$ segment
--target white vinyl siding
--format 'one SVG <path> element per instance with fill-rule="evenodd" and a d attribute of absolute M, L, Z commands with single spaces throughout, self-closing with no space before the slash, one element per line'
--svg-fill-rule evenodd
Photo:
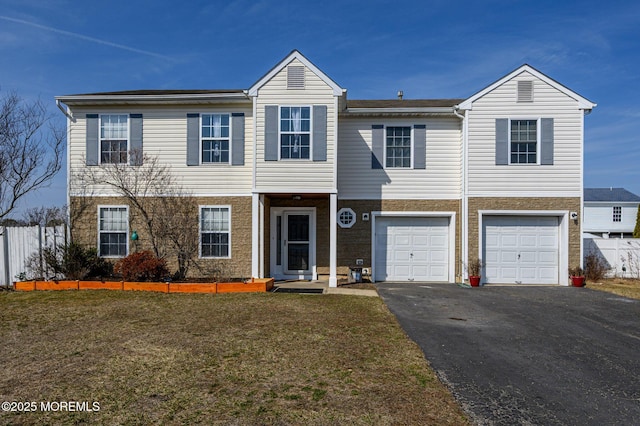
<path fill-rule="evenodd" d="M 179 185 L 188 190 L 190 194 L 197 196 L 236 195 L 245 195 L 250 196 L 252 183 L 253 149 L 253 118 L 249 102 L 246 107 L 227 108 L 223 110 L 201 106 L 195 107 L 152 107 L 132 109 L 132 112 L 143 114 L 144 135 L 143 140 L 145 154 L 158 156 L 161 163 L 169 165 Z M 243 112 L 245 116 L 244 166 L 212 167 L 190 167 L 186 165 L 187 145 L 187 113 L 197 113 L 204 114 L 221 113 Z M 96 108 L 74 109 L 75 122 L 69 122 L 69 142 L 70 170 L 72 174 L 85 167 L 86 127 L 85 113 L 109 113 L 108 109 L 104 107 L 96 111 Z M 70 195 L 85 195 L 98 194 L 102 196 L 116 195 L 112 188 L 105 186 L 81 187 L 71 184 Z"/>
<path fill-rule="evenodd" d="M 379 124 L 381 119 L 373 118 L 346 118 L 341 119 L 339 131 L 340 137 L 338 159 L 338 190 L 340 199 L 414 199 L 418 198 L 435 199 L 458 199 L 461 195 L 461 129 L 460 120 L 456 118 L 439 118 L 413 119 L 412 124 L 426 124 L 426 169 L 398 168 L 372 169 L 372 125 Z M 384 119 L 385 126 L 407 126 L 407 119 Z"/>
<path fill-rule="evenodd" d="M 600 233 L 604 232 L 621 233 L 632 233 L 635 227 L 636 220 L 638 209 L 638 203 L 629 203 L 585 202 L 584 210 L 583 229 L 584 232 L 595 232 Z M 621 207 L 621 219 L 618 223 L 613 221 L 613 207 Z"/>
<path fill-rule="evenodd" d="M 257 151 L 256 180 L 256 189 L 270 191 L 275 189 L 300 192 L 305 190 L 314 191 L 327 191 L 336 188 L 334 176 L 335 152 L 335 121 L 337 117 L 335 111 L 336 98 L 333 94 L 333 89 L 307 67 L 305 67 L 304 82 L 304 89 L 287 90 L 287 67 L 285 67 L 259 89 L 256 104 Z M 327 109 L 326 125 L 327 131 L 326 145 L 327 153 L 326 161 L 310 161 L 306 159 L 288 159 L 284 161 L 265 161 L 265 109 L 266 105 L 287 106 L 308 106 L 325 105 Z M 303 66 L 301 62 L 294 60 L 290 65 Z M 310 143 L 313 152 L 313 134 Z"/>
<path fill-rule="evenodd" d="M 528 73 L 524 73 L 496 88 L 473 103 L 473 109 L 466 112 L 468 116 L 468 188 L 470 196 L 536 196 L 542 194 L 546 196 L 582 196 L 582 169 L 583 111 L 578 109 L 578 103 L 563 93 Z M 545 166 L 532 165 L 504 166 L 496 165 L 496 118 L 503 118 L 514 120 L 528 120 L 533 117 L 554 119 L 554 142 L 553 165 Z M 519 80 L 533 80 L 534 102 L 517 102 L 517 85 Z"/>

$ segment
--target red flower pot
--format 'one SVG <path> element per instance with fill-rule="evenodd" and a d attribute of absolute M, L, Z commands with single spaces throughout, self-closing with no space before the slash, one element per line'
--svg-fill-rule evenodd
<path fill-rule="evenodd" d="M 474 287 L 478 287 L 480 283 L 481 277 L 479 276 L 469 276 L 469 279 L 470 285 Z"/>
<path fill-rule="evenodd" d="M 581 287 L 585 286 L 585 277 L 583 276 L 571 276 L 572 285 L 575 287 Z"/>

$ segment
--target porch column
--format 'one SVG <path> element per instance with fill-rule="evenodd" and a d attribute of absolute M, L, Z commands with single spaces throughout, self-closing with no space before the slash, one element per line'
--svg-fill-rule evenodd
<path fill-rule="evenodd" d="M 259 261 L 259 278 L 264 278 L 265 276 L 264 272 L 265 256 L 265 199 L 265 195 L 261 194 L 259 197 L 259 230 L 261 230 L 259 238 Z"/>
<path fill-rule="evenodd" d="M 330 243 L 329 266 L 330 270 L 329 287 L 337 287 L 337 212 L 337 194 L 333 193 L 330 196 L 330 204 L 329 208 L 330 212 L 330 223 L 329 227 L 330 233 Z"/>
<path fill-rule="evenodd" d="M 260 210 L 259 206 L 260 202 L 259 194 L 253 192 L 252 197 L 252 262 L 251 275 L 255 278 L 259 278 L 260 269 L 259 266 L 260 244 Z"/>

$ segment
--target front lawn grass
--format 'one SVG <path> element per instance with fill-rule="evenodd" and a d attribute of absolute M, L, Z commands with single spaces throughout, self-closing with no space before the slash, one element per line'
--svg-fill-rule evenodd
<path fill-rule="evenodd" d="M 587 282 L 587 287 L 594 289 L 608 292 L 622 296 L 640 300 L 640 280 L 636 279 L 616 278 L 609 279 L 604 279 L 596 283 Z"/>
<path fill-rule="evenodd" d="M 437 379 L 417 345 L 410 341 L 379 298 L 337 295 L 243 294 L 211 295 L 97 291 L 68 292 L 58 291 L 24 293 L 0 292 L 0 355 L 2 366 L 0 381 L 0 401 L 37 402 L 71 401 L 99 403 L 99 411 L 0 412 L 0 424 L 226 424 L 243 425 L 272 424 L 361 424 L 365 425 L 420 424 L 469 424 L 448 390 Z"/>

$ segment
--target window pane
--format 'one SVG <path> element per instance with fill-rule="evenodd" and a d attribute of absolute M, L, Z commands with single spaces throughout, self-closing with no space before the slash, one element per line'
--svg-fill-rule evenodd
<path fill-rule="evenodd" d="M 386 167 L 410 167 L 411 163 L 411 127 L 386 127 L 386 153 L 387 157 L 386 162 Z"/>

